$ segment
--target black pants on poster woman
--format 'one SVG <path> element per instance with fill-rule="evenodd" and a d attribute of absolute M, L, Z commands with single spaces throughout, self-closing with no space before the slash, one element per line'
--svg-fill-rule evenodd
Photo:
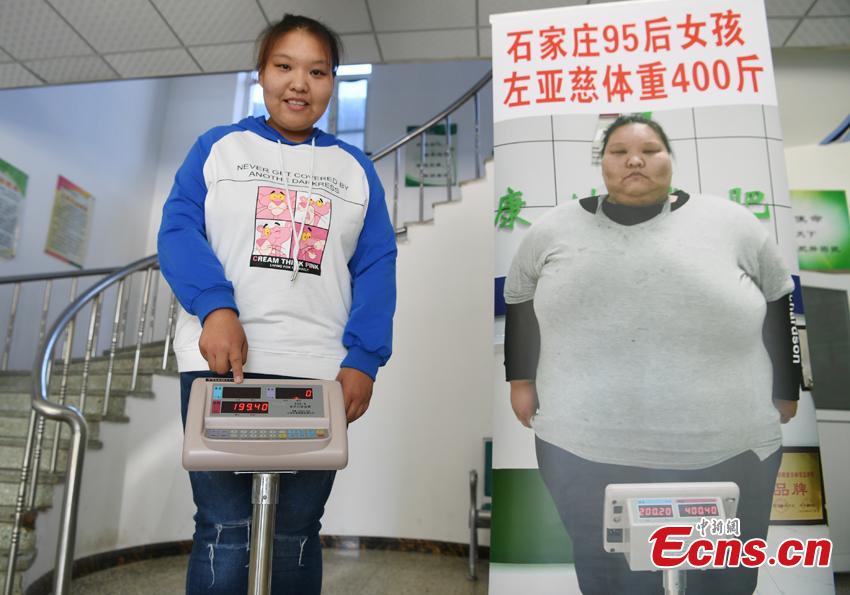
<path fill-rule="evenodd" d="M 536 450 L 540 472 L 573 544 L 575 566 L 582 595 L 663 595 L 662 572 L 631 572 L 623 554 L 606 552 L 602 547 L 604 495 L 606 485 L 614 483 L 733 481 L 740 487 L 740 497 L 737 516 L 740 520 L 741 539 L 766 538 L 776 477 L 781 459 L 781 449 L 763 461 L 751 450 L 721 463 L 704 469 L 688 470 L 653 469 L 598 463 L 586 460 L 536 437 Z M 687 595 L 750 595 L 755 591 L 759 570 L 740 567 L 717 570 L 697 570 L 687 572 Z"/>

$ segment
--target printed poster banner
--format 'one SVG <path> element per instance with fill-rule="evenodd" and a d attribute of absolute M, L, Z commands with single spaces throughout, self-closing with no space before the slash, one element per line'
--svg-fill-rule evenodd
<path fill-rule="evenodd" d="M 619 2 L 493 16 L 495 193 L 493 205 L 496 234 L 496 277 L 504 277 L 523 238 L 553 208 L 582 198 L 606 193 L 600 167 L 601 133 L 618 115 L 637 112 L 650 116 L 666 130 L 674 154 L 672 186 L 689 194 L 718 196 L 745 207 L 763 227 L 793 273 L 797 272 L 797 251 L 764 10 L 760 3 L 739 0 L 662 2 Z M 505 595 L 521 592 L 539 595 L 578 594 L 571 543 L 538 472 L 533 431 L 522 426 L 511 411 L 508 384 L 498 379 L 494 390 L 493 467 L 493 518 L 491 535 L 490 594 Z M 760 569 L 758 591 L 762 595 L 795 592 L 824 595 L 833 593 L 830 568 L 782 568 L 765 566 Z M 811 394 L 802 391 L 798 414 L 782 428 L 783 448 L 818 449 L 818 435 Z M 768 537 L 769 548 L 789 537 L 828 538 L 826 521 L 797 523 L 771 525 Z M 632 72 L 624 79 L 633 93 L 620 95 L 607 90 L 619 70 Z M 703 75 L 723 75 L 728 65 L 732 82 L 714 85 Z M 585 51 L 591 33 L 595 34 L 597 56 L 572 56 Z M 685 32 L 698 30 L 704 42 L 685 47 Z M 739 57 L 757 55 L 758 59 L 740 62 L 756 70 L 736 72 Z M 554 31 L 564 40 L 557 50 L 547 39 Z M 503 319 L 496 321 L 496 343 L 500 345 Z M 658 41 L 658 31 L 669 24 L 668 36 Z M 616 51 L 605 52 L 603 44 L 620 44 Z M 655 61 L 654 76 L 643 75 Z M 500 367 L 503 359 L 499 352 L 494 359 Z"/>
<path fill-rule="evenodd" d="M 446 124 L 437 124 L 428 129 L 423 136 L 419 136 L 415 142 L 408 144 L 405 154 L 405 187 L 434 186 L 446 186 L 448 173 L 452 186 L 457 184 L 457 124 L 452 123 L 450 130 L 451 138 L 446 137 Z M 407 126 L 407 133 L 417 130 L 420 126 Z M 422 148 L 423 137 L 425 141 L 425 152 L 423 161 Z"/>
<path fill-rule="evenodd" d="M 848 213 L 847 197 L 845 190 L 791 190 L 791 200 L 794 211 L 795 233 L 800 270 L 824 272 L 850 272 L 850 217 Z"/>
<path fill-rule="evenodd" d="M 18 238 L 20 214 L 25 196 L 28 180 L 27 174 L 0 158 L 0 258 L 10 259 L 14 256 Z"/>
<path fill-rule="evenodd" d="M 661 2 L 649 0 L 492 15 L 494 121 L 499 122 L 513 118 L 572 113 L 636 112 L 683 107 L 753 104 L 777 105 L 764 3 L 719 0 L 689 1 L 670 0 Z"/>
<path fill-rule="evenodd" d="M 819 449 L 812 448 L 792 448 L 783 449 L 782 460 L 777 479 L 772 505 L 771 522 L 775 524 L 821 524 L 826 522 L 825 497 Z"/>
<path fill-rule="evenodd" d="M 51 216 L 45 248 L 45 252 L 78 268 L 82 268 L 85 258 L 89 237 L 94 199 L 91 195 L 62 176 L 59 176 Z"/>

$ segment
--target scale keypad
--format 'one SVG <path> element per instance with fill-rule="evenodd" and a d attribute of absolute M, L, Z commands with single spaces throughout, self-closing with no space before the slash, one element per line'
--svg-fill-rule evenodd
<path fill-rule="evenodd" d="M 300 440 L 323 439 L 328 437 L 328 429 L 289 429 L 285 430 L 277 429 L 250 429 L 246 430 L 234 429 L 206 429 L 205 436 L 211 439 L 238 440 Z"/>

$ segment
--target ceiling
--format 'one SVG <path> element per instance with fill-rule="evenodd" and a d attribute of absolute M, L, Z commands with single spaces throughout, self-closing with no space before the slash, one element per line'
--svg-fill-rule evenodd
<path fill-rule="evenodd" d="M 253 69 L 254 40 L 263 27 L 288 12 L 311 16 L 326 23 L 340 33 L 346 50 L 344 63 L 376 63 L 487 58 L 490 53 L 489 14 L 603 1 L 599 0 L 0 0 L 0 89 L 107 80 L 244 71 Z M 766 0 L 770 36 L 772 47 L 850 47 L 850 0 Z"/>

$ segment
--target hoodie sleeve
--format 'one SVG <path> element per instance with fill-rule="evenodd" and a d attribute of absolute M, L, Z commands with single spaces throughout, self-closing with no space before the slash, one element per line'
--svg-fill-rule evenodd
<path fill-rule="evenodd" d="M 392 348 L 392 323 L 396 300 L 395 266 L 397 253 L 395 233 L 390 222 L 384 197 L 384 190 L 371 162 L 364 156 L 359 160 L 364 168 L 369 186 L 369 198 L 363 225 L 355 251 L 348 264 L 352 285 L 352 302 L 348 321 L 343 334 L 343 345 L 349 351 L 340 366 L 355 368 L 375 379 L 378 368 L 388 361 Z"/>
<path fill-rule="evenodd" d="M 763 328 L 763 340 L 771 360 L 773 371 L 773 399 L 780 400 L 795 401 L 799 400 L 799 393 L 802 382 L 802 370 L 799 357 L 795 358 L 794 351 L 794 339 L 798 340 L 794 313 L 793 292 L 772 302 L 768 302 Z"/>
<path fill-rule="evenodd" d="M 207 191 L 203 171 L 213 143 L 226 133 L 223 129 L 214 129 L 197 140 L 176 175 L 172 190 L 164 205 L 162 220 L 158 235 L 158 249 L 161 271 L 183 308 L 191 314 L 198 316 L 202 324 L 208 314 L 219 308 L 229 308 L 237 311 L 232 283 L 225 277 L 224 268 L 213 251 L 206 236 L 205 215 L 205 202 Z"/>

